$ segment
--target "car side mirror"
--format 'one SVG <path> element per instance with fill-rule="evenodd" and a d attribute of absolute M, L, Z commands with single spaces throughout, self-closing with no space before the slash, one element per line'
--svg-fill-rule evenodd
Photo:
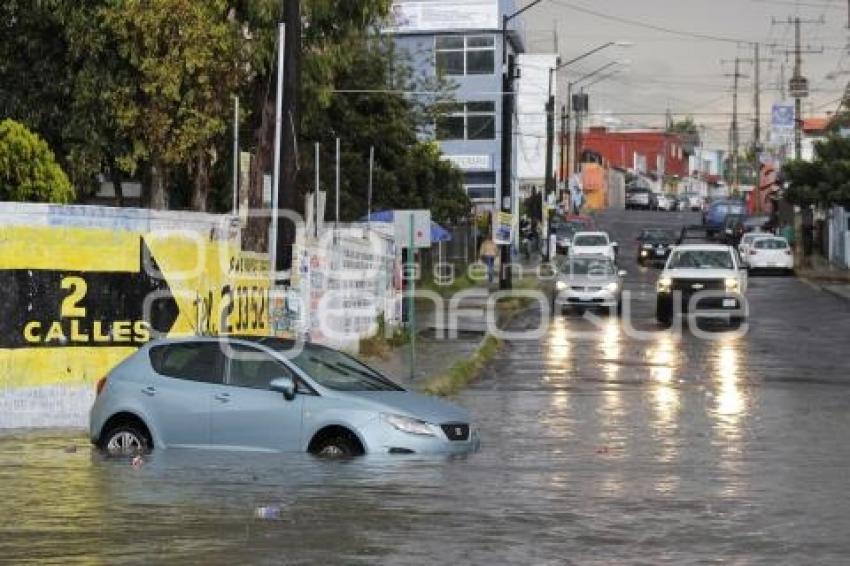
<path fill-rule="evenodd" d="M 273 379 L 268 386 L 272 390 L 281 393 L 287 401 L 291 401 L 295 398 L 296 392 L 296 384 L 293 378 L 288 376 L 284 376 Z"/>
<path fill-rule="evenodd" d="M 619 270 L 618 272 L 618 276 L 620 277 L 624 277 L 629 273 L 625 270 Z"/>

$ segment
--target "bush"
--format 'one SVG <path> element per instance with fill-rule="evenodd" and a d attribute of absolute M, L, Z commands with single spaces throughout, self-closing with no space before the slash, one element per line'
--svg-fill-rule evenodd
<path fill-rule="evenodd" d="M 67 176 L 56 162 L 54 155 L 45 141 L 21 124 L 9 119 L 0 122 L 0 200 L 64 203 L 70 202 L 74 197 L 74 190 Z"/>

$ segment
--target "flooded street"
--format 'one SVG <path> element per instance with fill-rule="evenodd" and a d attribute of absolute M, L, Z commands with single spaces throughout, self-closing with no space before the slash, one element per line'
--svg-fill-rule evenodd
<path fill-rule="evenodd" d="M 714 328 L 712 340 L 699 339 L 686 329 L 678 336 L 659 332 L 653 322 L 655 270 L 634 264 L 634 233 L 644 225 L 681 225 L 684 214 L 618 213 L 602 220 L 620 242 L 636 327 L 652 332 L 646 337 L 631 336 L 618 319 L 602 317 L 598 324 L 570 314 L 547 323 L 543 340 L 509 340 L 478 381 L 456 399 L 472 410 L 481 429 L 482 451 L 457 459 L 369 456 L 344 462 L 324 461 L 310 456 L 170 450 L 156 451 L 135 467 L 126 459 L 105 459 L 91 448 L 82 432 L 5 432 L 0 438 L 0 562 L 66 563 L 235 562 L 285 563 L 496 564 L 631 563 L 842 564 L 850 553 L 850 500 L 846 470 L 850 455 L 850 383 L 847 370 L 848 305 L 793 278 L 753 277 L 750 282 L 751 324 L 745 335 Z M 512 328 L 532 327 L 539 321 L 539 312 L 532 309 L 516 319 Z"/>

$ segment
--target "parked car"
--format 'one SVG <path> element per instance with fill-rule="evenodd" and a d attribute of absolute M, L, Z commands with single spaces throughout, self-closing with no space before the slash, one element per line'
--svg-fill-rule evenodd
<path fill-rule="evenodd" d="M 660 193 L 655 195 L 655 209 L 665 211 L 675 211 L 677 208 L 677 199 L 676 195 L 667 193 Z"/>
<path fill-rule="evenodd" d="M 626 188 L 625 201 L 625 205 L 626 209 L 642 209 L 646 210 L 650 209 L 651 203 L 651 191 L 647 188 L 636 187 Z"/>
<path fill-rule="evenodd" d="M 693 192 L 685 192 L 680 195 L 682 201 L 686 206 L 685 210 L 698 211 L 702 209 L 703 204 L 703 200 L 702 196 L 697 193 Z"/>
<path fill-rule="evenodd" d="M 704 226 L 698 225 L 687 225 L 682 227 L 677 243 L 679 245 L 687 243 L 704 243 L 709 242 L 711 238 L 708 230 Z"/>
<path fill-rule="evenodd" d="M 735 326 L 747 317 L 744 298 L 747 288 L 747 272 L 740 264 L 736 253 L 731 247 L 717 244 L 686 244 L 673 250 L 657 282 L 656 293 L 656 317 L 659 323 L 665 326 L 669 325 L 677 311 L 683 313 L 699 313 L 701 317 L 724 317 Z"/>
<path fill-rule="evenodd" d="M 343 352 L 309 343 L 298 349 L 293 341 L 276 338 L 195 337 L 156 341 L 143 346 L 98 382 L 96 399 L 90 413 L 90 441 L 110 454 L 123 454 L 175 447 L 218 448 L 310 453 L 327 456 L 352 456 L 367 453 L 462 453 L 477 449 L 480 441 L 468 411 L 444 401 L 406 390 L 375 370 Z"/>
<path fill-rule="evenodd" d="M 758 216 L 750 216 L 743 221 L 743 231 L 745 234 L 751 232 L 772 232 L 772 220 L 770 216 L 760 215 Z"/>
<path fill-rule="evenodd" d="M 615 261 L 618 244 L 610 240 L 609 236 L 606 232 L 596 231 L 594 232 L 578 232 L 573 236 L 572 243 L 569 249 L 569 257 L 582 256 L 603 256 Z"/>
<path fill-rule="evenodd" d="M 742 214 L 729 214 L 724 218 L 723 228 L 719 236 L 720 241 L 731 246 L 736 246 L 744 232 L 744 221 L 746 220 L 746 216 Z"/>
<path fill-rule="evenodd" d="M 637 239 L 638 246 L 637 251 L 637 262 L 642 265 L 647 263 L 654 262 L 666 261 L 671 249 L 677 242 L 678 236 L 674 230 L 654 228 L 642 230 Z"/>
<path fill-rule="evenodd" d="M 738 252 L 744 264 L 749 265 L 747 260 L 749 251 L 754 241 L 758 239 L 773 236 L 770 233 L 757 231 L 744 233 L 738 245 Z"/>
<path fill-rule="evenodd" d="M 567 254 L 574 235 L 583 229 L 582 225 L 572 222 L 562 222 L 557 227 L 555 232 L 556 238 L 556 253 L 561 254 Z"/>
<path fill-rule="evenodd" d="M 793 273 L 794 267 L 794 259 L 793 252 L 786 239 L 782 237 L 767 235 L 768 236 L 756 238 L 749 247 L 747 253 L 746 261 L 748 266 L 751 271 L 760 270 L 781 270 L 788 274 Z"/>
<path fill-rule="evenodd" d="M 612 313 L 620 311 L 623 281 L 626 272 L 618 270 L 613 260 L 606 256 L 582 256 L 569 258 L 563 262 L 558 272 L 553 297 L 553 311 L 557 312 L 569 307 L 582 309 L 587 308 L 607 308 Z"/>
<path fill-rule="evenodd" d="M 726 216 L 730 214 L 735 214 L 742 215 L 746 214 L 746 207 L 744 202 L 740 200 L 727 200 L 719 200 L 712 203 L 704 215 L 703 222 L 712 237 L 717 234 L 723 229 Z"/>
<path fill-rule="evenodd" d="M 590 216 L 584 215 L 574 214 L 570 214 L 565 216 L 565 221 L 569 223 L 579 224 L 584 231 L 593 231 L 597 230 L 597 224 L 594 218 Z"/>

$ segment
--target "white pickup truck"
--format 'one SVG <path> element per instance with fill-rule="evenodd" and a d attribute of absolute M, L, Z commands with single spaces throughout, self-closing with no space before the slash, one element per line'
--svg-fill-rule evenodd
<path fill-rule="evenodd" d="M 747 289 L 747 271 L 741 264 L 735 250 L 729 246 L 712 244 L 687 244 L 674 247 L 657 282 L 656 293 L 656 318 L 661 325 L 669 326 L 677 312 L 697 314 L 702 318 L 716 317 L 728 319 L 733 326 L 739 324 L 747 317 L 747 307 L 744 296 Z"/>

